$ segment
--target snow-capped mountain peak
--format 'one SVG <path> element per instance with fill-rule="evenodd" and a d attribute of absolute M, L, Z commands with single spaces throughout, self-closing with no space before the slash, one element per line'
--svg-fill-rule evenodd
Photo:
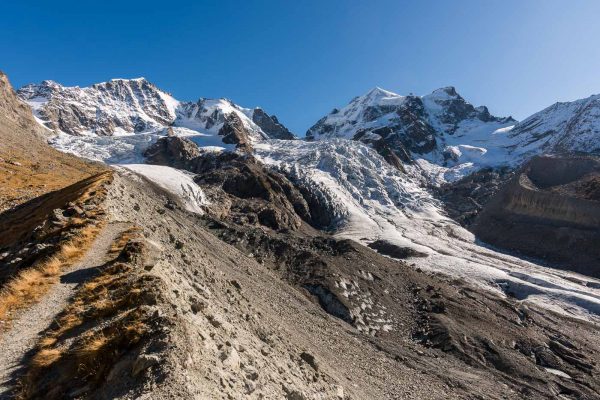
<path fill-rule="evenodd" d="M 136 79 L 117 79 L 92 85 L 88 87 L 65 87 L 53 81 L 44 81 L 40 84 L 30 84 L 18 90 L 19 97 L 31 105 L 35 115 L 47 128 L 68 134 L 88 136 L 93 135 L 105 136 L 153 131 L 168 125 L 175 119 L 178 102 L 171 96 L 143 78 Z"/>
<path fill-rule="evenodd" d="M 500 118 L 491 115 L 485 106 L 475 107 L 460 96 L 454 87 L 448 86 L 436 90 L 425 96 L 408 95 L 402 96 L 377 87 L 362 96 L 354 98 L 348 105 L 325 116 L 307 131 L 307 139 L 312 140 L 339 138 L 359 140 L 372 145 L 384 154 L 394 153 L 401 159 L 406 161 L 411 158 L 424 157 L 439 164 L 454 163 L 459 161 L 455 154 L 447 158 L 447 147 L 457 145 L 451 137 L 461 138 L 465 145 L 473 146 L 472 140 L 480 141 L 483 136 L 490 136 L 498 129 L 513 125 L 516 121 L 511 118 Z"/>
<path fill-rule="evenodd" d="M 32 84 L 25 86 L 18 91 L 19 97 L 31 106 L 39 122 L 59 135 L 64 134 L 78 136 L 120 136 L 151 133 L 158 134 L 168 127 L 179 127 L 186 135 L 196 135 L 202 143 L 223 147 L 238 145 L 242 142 L 246 144 L 270 138 L 293 139 L 294 135 L 281 124 L 276 118 L 269 115 L 259 108 L 253 109 L 244 108 L 226 99 L 211 99 L 201 98 L 196 102 L 181 102 L 141 76 L 133 79 L 114 79 L 84 87 L 66 87 L 52 81 L 44 81 L 39 84 Z"/>
<path fill-rule="evenodd" d="M 380 103 L 378 102 L 394 101 L 394 99 L 403 98 L 403 96 L 379 87 L 375 87 L 364 95 L 358 98 L 364 99 L 368 99 L 369 102 Z"/>
<path fill-rule="evenodd" d="M 461 96 L 457 93 L 457 92 L 455 87 L 453 86 L 449 86 L 440 88 L 434 90 L 431 94 L 427 95 L 431 98 L 441 98 L 439 99 L 456 98 Z"/>

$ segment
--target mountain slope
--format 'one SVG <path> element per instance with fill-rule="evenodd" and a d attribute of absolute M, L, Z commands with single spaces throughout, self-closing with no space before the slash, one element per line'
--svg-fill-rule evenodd
<path fill-rule="evenodd" d="M 478 216 L 472 227 L 473 232 L 480 238 L 490 244 L 533 257 L 545 260 L 555 266 L 598 278 L 600 278 L 600 190 L 600 158 L 589 156 L 537 156 L 529 160 L 486 206 Z"/>
<path fill-rule="evenodd" d="M 0 211 L 4 210 L 41 194 L 61 188 L 100 171 L 105 167 L 84 162 L 77 158 L 58 151 L 47 145 L 45 137 L 45 130 L 36 123 L 29 107 L 18 99 L 6 76 L 0 71 Z"/>
<path fill-rule="evenodd" d="M 492 116 L 486 107 L 475 107 L 462 98 L 453 87 L 445 87 L 423 97 L 413 95 L 403 96 L 378 88 L 354 99 L 342 109 L 333 111 L 308 130 L 306 139 L 313 140 L 340 138 L 359 140 L 373 145 L 377 150 L 385 150 L 389 149 L 405 162 L 410 162 L 419 158 L 424 158 L 441 166 L 448 167 L 467 164 L 475 159 L 481 160 L 487 151 L 484 147 L 494 147 L 493 141 L 501 136 L 492 134 L 517 122 L 510 117 L 502 118 Z"/>
<path fill-rule="evenodd" d="M 30 84 L 19 89 L 18 95 L 32 107 L 35 115 L 44 126 L 58 133 L 80 136 L 113 136 L 146 133 L 155 133 L 172 126 L 188 129 L 187 134 L 194 134 L 198 136 L 217 136 L 215 143 L 220 143 L 219 136 L 225 144 L 236 144 L 240 141 L 256 141 L 268 138 L 291 139 L 295 137 L 274 117 L 270 116 L 259 108 L 253 110 L 241 107 L 225 99 L 201 99 L 196 102 L 181 102 L 143 78 L 136 79 L 116 79 L 86 87 L 66 87 L 52 81 L 44 81 L 39 84 Z M 244 131 L 245 139 L 226 138 L 232 126 Z"/>
<path fill-rule="evenodd" d="M 532 154 L 544 152 L 569 152 L 600 153 L 600 95 L 594 95 L 587 98 L 569 102 L 557 103 L 529 117 L 516 125 L 509 134 L 515 141 L 514 145 L 515 151 Z"/>

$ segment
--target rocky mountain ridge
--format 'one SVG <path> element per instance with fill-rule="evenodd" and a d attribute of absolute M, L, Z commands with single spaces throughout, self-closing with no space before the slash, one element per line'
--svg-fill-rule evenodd
<path fill-rule="evenodd" d="M 589 97 L 569 102 L 558 102 L 516 124 L 509 134 L 517 142 L 512 146 L 535 152 L 566 153 L 570 152 L 591 153 L 600 154 L 600 95 L 593 95 Z"/>
<path fill-rule="evenodd" d="M 243 108 L 226 99 L 200 99 L 196 102 L 182 102 L 143 78 L 135 79 L 117 79 L 84 87 L 65 87 L 53 81 L 44 81 L 39 84 L 28 84 L 17 91 L 19 97 L 30 105 L 37 119 L 46 127 L 58 133 L 80 136 L 114 136 L 156 132 L 171 126 L 186 128 L 197 134 L 209 134 L 225 136 L 221 131 L 231 125 L 242 126 L 249 140 L 261 140 L 270 138 L 289 139 L 295 138 L 276 118 L 269 115 L 259 108 L 253 109 Z"/>
<path fill-rule="evenodd" d="M 435 151 L 442 156 L 441 162 L 445 162 L 453 158 L 450 151 L 445 144 L 447 136 L 463 137 L 467 139 L 472 132 L 484 130 L 487 135 L 500 128 L 512 125 L 517 122 L 510 117 L 503 118 L 492 116 L 485 106 L 475 107 L 458 94 L 453 86 L 438 89 L 426 96 L 407 95 L 403 96 L 378 88 L 373 89 L 364 95 L 356 97 L 346 106 L 341 109 L 335 109 L 309 129 L 306 135 L 308 140 L 316 140 L 334 138 L 344 138 L 365 141 L 381 139 L 401 158 L 406 160 L 411 155 L 426 155 Z"/>
<path fill-rule="evenodd" d="M 417 163 L 434 184 L 459 180 L 482 168 L 517 167 L 534 155 L 546 153 L 600 153 L 600 96 L 596 95 L 588 98 L 565 103 L 557 103 L 520 122 L 515 121 L 512 117 L 494 117 L 485 106 L 475 107 L 458 94 L 454 87 L 445 87 L 424 96 L 403 96 L 378 88 L 354 99 L 345 107 L 333 110 L 307 131 L 307 140 L 324 140 L 335 138 L 359 140 L 369 144 L 388 160 L 390 152 L 405 163 Z M 397 163 L 392 157 L 391 164 Z"/>

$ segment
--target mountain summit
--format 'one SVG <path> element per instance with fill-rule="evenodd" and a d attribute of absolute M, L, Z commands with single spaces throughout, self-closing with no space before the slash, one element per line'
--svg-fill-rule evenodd
<path fill-rule="evenodd" d="M 517 122 L 510 117 L 503 118 L 491 115 L 485 106 L 475 107 L 458 94 L 455 88 L 450 86 L 438 89 L 426 96 L 418 96 L 412 95 L 404 96 L 376 87 L 364 95 L 355 98 L 346 106 L 339 110 L 335 109 L 309 129 L 306 135 L 309 140 L 344 138 L 359 140 L 369 143 L 377 143 L 380 149 L 384 145 L 403 160 L 408 161 L 414 154 L 423 155 L 435 152 L 442 155 L 446 149 L 446 137 L 450 135 L 468 140 L 469 136 L 482 134 L 489 135 L 498 129 L 513 125 Z"/>
<path fill-rule="evenodd" d="M 18 92 L 19 97 L 31 106 L 35 115 L 44 126 L 57 132 L 78 136 L 114 136 L 156 132 L 171 126 L 184 128 L 203 135 L 217 135 L 223 138 L 224 143 L 235 143 L 273 138 L 284 139 L 291 139 L 295 136 L 276 119 L 259 108 L 253 109 L 244 108 L 226 99 L 208 99 L 202 98 L 195 102 L 186 102 L 180 101 L 143 78 L 134 79 L 115 79 L 85 87 L 66 87 L 52 81 L 44 81 L 39 84 L 32 84 L 22 87 Z"/>

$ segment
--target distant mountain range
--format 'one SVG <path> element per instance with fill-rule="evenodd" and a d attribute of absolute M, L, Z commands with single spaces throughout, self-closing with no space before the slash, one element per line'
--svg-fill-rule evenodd
<path fill-rule="evenodd" d="M 460 96 L 454 87 L 444 87 L 424 96 L 402 96 L 380 88 L 376 88 L 351 100 L 349 104 L 326 115 L 307 131 L 305 140 L 314 141 L 338 138 L 358 140 L 372 146 L 391 164 L 400 168 L 404 164 L 417 163 L 433 182 L 455 181 L 484 167 L 516 166 L 536 154 L 573 152 L 600 153 L 600 96 L 564 103 L 557 103 L 519 122 L 510 117 L 492 116 L 486 106 L 476 107 Z M 52 81 L 27 85 L 18 90 L 18 96 L 31 106 L 38 121 L 54 132 L 78 136 L 117 136 L 164 132 L 169 126 L 180 134 L 192 136 L 194 141 L 202 146 L 239 147 L 270 139 L 295 139 L 294 135 L 275 117 L 258 108 L 244 108 L 226 99 L 200 99 L 195 102 L 179 101 L 143 78 L 133 79 L 116 79 L 86 87 L 66 87 Z"/>
<path fill-rule="evenodd" d="M 79 136 L 113 136 L 154 132 L 170 127 L 180 127 L 209 136 L 220 135 L 227 144 L 237 144 L 241 141 L 253 141 L 270 138 L 289 139 L 295 138 L 276 118 L 268 115 L 261 108 L 249 109 L 243 108 L 226 99 L 211 100 L 202 98 L 195 102 L 181 102 L 143 78 L 137 79 L 116 79 L 83 88 L 77 87 L 66 87 L 52 81 L 44 81 L 39 84 L 31 84 L 18 89 L 18 96 L 30 105 L 39 121 L 46 127 L 54 131 Z M 244 137 L 235 137 L 229 134 L 234 126 L 244 130 Z"/>

